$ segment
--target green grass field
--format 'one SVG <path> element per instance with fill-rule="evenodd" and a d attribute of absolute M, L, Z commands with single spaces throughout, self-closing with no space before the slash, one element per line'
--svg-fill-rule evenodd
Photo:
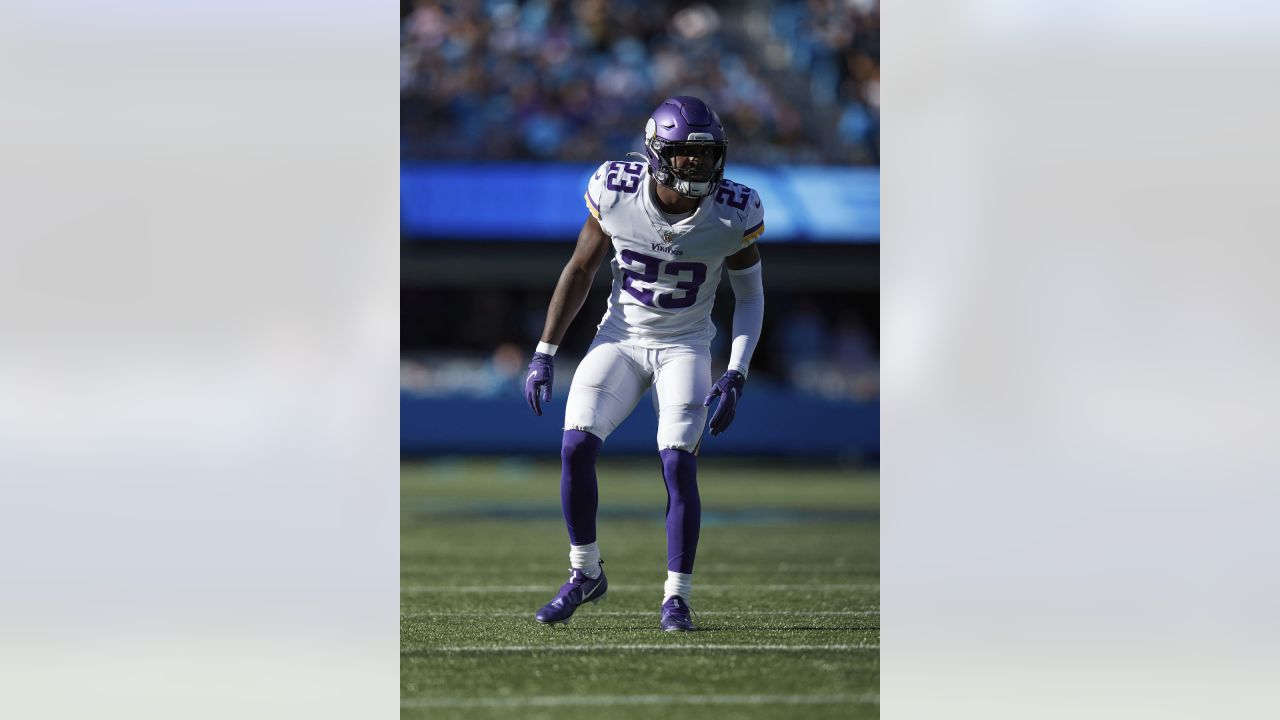
<path fill-rule="evenodd" d="M 493 460 L 443 460 L 407 464 L 402 467 L 401 590 L 401 693 L 403 718 L 560 718 L 566 715 L 618 718 L 776 718 L 801 711 L 806 719 L 879 717 L 879 489 L 877 473 L 703 459 L 698 472 L 704 514 L 692 601 L 701 629 L 693 633 L 662 633 L 657 625 L 665 571 L 664 490 L 656 455 L 651 459 L 601 462 L 598 537 L 610 584 L 607 601 L 581 608 L 567 626 L 541 627 L 532 616 L 568 576 L 568 542 L 559 509 L 559 464 Z"/>

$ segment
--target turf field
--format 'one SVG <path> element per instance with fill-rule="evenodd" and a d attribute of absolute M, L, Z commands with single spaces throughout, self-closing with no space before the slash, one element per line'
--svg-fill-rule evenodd
<path fill-rule="evenodd" d="M 601 462 L 598 537 L 610 584 L 606 601 L 580 609 L 567 626 L 541 627 L 532 617 L 568 577 L 567 539 L 559 509 L 559 464 L 493 460 L 442 460 L 405 464 L 402 469 L 401 586 L 401 702 L 403 718 L 562 718 L 566 716 L 621 718 L 777 718 L 797 713 L 809 718 L 878 718 L 879 651 L 878 478 L 874 472 L 733 463 L 723 458 L 704 458 L 699 469 L 703 522 L 691 602 L 701 629 L 694 633 L 664 633 L 657 628 L 665 569 L 664 511 L 666 498 L 656 455 L 651 459 Z"/>

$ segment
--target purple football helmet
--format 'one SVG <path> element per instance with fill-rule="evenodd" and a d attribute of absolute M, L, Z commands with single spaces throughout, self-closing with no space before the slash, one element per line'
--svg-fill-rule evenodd
<path fill-rule="evenodd" d="M 698 98 L 690 96 L 677 96 L 665 100 L 653 113 L 647 122 L 645 132 L 645 144 L 650 173 L 657 182 L 687 197 L 700 198 L 710 195 L 722 182 L 728 142 L 720 118 L 708 105 Z M 672 160 L 681 156 L 698 158 L 693 166 L 677 169 Z"/>

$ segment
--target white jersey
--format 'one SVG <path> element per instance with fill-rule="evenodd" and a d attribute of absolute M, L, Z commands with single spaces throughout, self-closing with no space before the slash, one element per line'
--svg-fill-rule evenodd
<path fill-rule="evenodd" d="M 672 224 L 657 207 L 647 162 L 604 162 L 589 182 L 585 196 L 586 206 L 612 241 L 615 253 L 611 261 L 613 283 L 606 312 L 598 328 L 598 336 L 658 349 L 675 345 L 708 345 L 716 332 L 710 317 L 725 258 L 756 241 L 764 230 L 764 212 L 760 198 L 753 190 L 725 178 L 715 193 L 702 199 L 693 215 Z"/>

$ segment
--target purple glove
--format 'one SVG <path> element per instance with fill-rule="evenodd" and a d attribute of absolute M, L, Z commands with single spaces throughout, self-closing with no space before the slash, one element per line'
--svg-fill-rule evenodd
<path fill-rule="evenodd" d="M 720 434 L 731 424 L 736 414 L 736 407 L 739 398 L 742 394 L 745 381 L 745 377 L 737 371 L 729 370 L 717 381 L 711 391 L 704 400 L 704 407 L 709 406 L 715 397 L 720 395 L 721 399 L 713 413 L 710 422 L 711 432 L 713 436 Z"/>
<path fill-rule="evenodd" d="M 542 403 L 549 403 L 551 399 L 554 371 L 553 356 L 539 352 L 535 352 L 533 358 L 528 367 L 529 372 L 526 378 L 524 389 L 526 399 L 535 415 L 542 416 Z"/>

